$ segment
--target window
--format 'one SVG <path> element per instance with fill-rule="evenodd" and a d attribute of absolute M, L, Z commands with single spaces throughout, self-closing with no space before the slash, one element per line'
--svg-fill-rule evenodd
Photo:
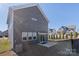
<path fill-rule="evenodd" d="M 49 34 L 49 38 L 50 40 L 50 36 Z"/>
<path fill-rule="evenodd" d="M 37 38 L 37 33 L 35 32 L 22 32 L 22 40 L 29 40 L 27 41 L 32 40 L 36 40 Z"/>
<path fill-rule="evenodd" d="M 25 37 L 23 37 L 23 40 L 27 40 L 27 38 Z"/>
<path fill-rule="evenodd" d="M 36 39 L 36 37 L 33 37 L 33 39 Z"/>
<path fill-rule="evenodd" d="M 32 40 L 32 32 L 28 32 L 28 40 Z"/>
<path fill-rule="evenodd" d="M 25 40 L 23 41 L 27 40 L 27 32 L 22 32 L 22 40 Z"/>
<path fill-rule="evenodd" d="M 37 38 L 37 33 L 36 32 L 32 32 L 33 40 L 36 40 Z"/>
<path fill-rule="evenodd" d="M 32 40 L 32 37 L 28 37 L 29 40 Z"/>

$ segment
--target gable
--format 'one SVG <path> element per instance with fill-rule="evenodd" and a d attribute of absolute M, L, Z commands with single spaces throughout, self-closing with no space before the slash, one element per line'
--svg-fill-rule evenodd
<path fill-rule="evenodd" d="M 8 25 L 11 19 L 10 18 L 12 13 L 10 12 L 13 11 L 20 10 L 25 8 L 29 9 L 28 8 L 36 6 L 37 8 L 43 16 L 48 23 L 48 20 L 46 16 L 43 12 L 39 5 L 37 4 L 27 4 L 25 5 L 17 6 L 9 7 L 13 10 L 9 10 L 9 11 L 8 15 L 9 13 L 7 21 Z M 32 8 L 32 10 L 33 10 L 33 9 Z"/>

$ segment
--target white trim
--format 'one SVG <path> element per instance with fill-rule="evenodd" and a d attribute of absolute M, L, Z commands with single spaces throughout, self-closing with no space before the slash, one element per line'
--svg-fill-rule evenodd
<path fill-rule="evenodd" d="M 13 9 L 11 10 L 15 10 L 25 8 L 36 6 L 39 4 L 33 3 L 29 3 L 27 4 L 26 4 L 15 6 L 10 7 Z"/>
<path fill-rule="evenodd" d="M 8 25 L 10 25 L 10 20 L 12 16 L 12 9 L 10 7 L 8 10 L 7 22 Z"/>
<path fill-rule="evenodd" d="M 41 13 L 45 18 L 47 22 L 49 22 L 47 17 L 40 6 L 39 7 L 39 3 L 37 6 L 38 8 L 41 12 Z"/>
<path fill-rule="evenodd" d="M 28 41 L 28 32 L 22 32 L 22 41 Z M 23 37 L 26 37 L 26 40 L 23 40 Z"/>
<path fill-rule="evenodd" d="M 12 32 L 12 46 L 13 44 L 12 49 L 14 45 L 14 37 L 13 39 L 14 35 L 13 33 L 15 32 L 13 32 L 14 30 L 13 31 L 14 25 L 14 20 L 13 20 L 14 16 L 14 12 L 12 10 L 12 23 L 13 21 L 12 25 L 13 25 Z"/>
<path fill-rule="evenodd" d="M 49 34 L 47 33 L 42 33 L 38 32 L 38 34 L 43 35 Z"/>

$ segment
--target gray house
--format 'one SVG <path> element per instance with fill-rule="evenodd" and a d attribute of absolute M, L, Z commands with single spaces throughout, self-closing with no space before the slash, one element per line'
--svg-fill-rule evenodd
<path fill-rule="evenodd" d="M 19 52 L 24 51 L 22 50 L 26 48 L 24 48 L 26 45 L 28 49 L 28 45 L 29 46 L 36 43 L 42 43 L 47 42 L 48 38 L 48 20 L 38 4 L 26 4 L 24 5 L 18 6 L 14 6 L 9 8 L 8 17 L 7 23 L 8 25 L 8 36 L 11 42 L 11 48 L 17 52 Z"/>
<path fill-rule="evenodd" d="M 3 36 L 8 37 L 8 30 L 6 30 L 3 32 Z"/>
<path fill-rule="evenodd" d="M 4 36 L 3 35 L 1 31 L 0 32 L 0 38 Z"/>

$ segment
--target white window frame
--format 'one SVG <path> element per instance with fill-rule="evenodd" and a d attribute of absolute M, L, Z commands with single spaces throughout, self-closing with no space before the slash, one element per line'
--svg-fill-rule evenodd
<path fill-rule="evenodd" d="M 33 40 L 33 34 L 32 36 L 32 32 L 28 32 L 28 40 L 31 41 L 32 40 Z M 29 36 L 30 37 L 32 38 L 31 40 L 29 40 Z"/>
<path fill-rule="evenodd" d="M 34 40 L 38 39 L 37 38 L 37 32 L 33 32 L 32 35 L 32 37 L 36 37 L 36 39 L 32 39 Z"/>
<path fill-rule="evenodd" d="M 22 32 L 22 41 L 27 41 L 28 39 L 28 33 L 26 32 Z M 26 40 L 23 40 L 23 37 L 26 37 Z"/>

